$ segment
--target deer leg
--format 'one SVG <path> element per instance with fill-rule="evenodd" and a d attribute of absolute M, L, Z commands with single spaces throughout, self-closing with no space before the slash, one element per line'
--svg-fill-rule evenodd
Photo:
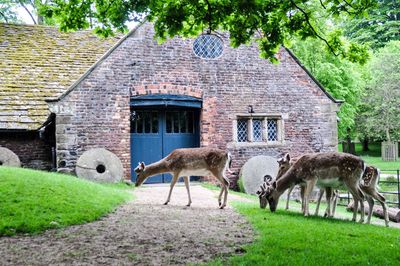
<path fill-rule="evenodd" d="M 332 195 L 332 188 L 328 187 L 325 188 L 326 194 L 327 207 L 325 212 L 324 217 L 332 217 L 331 214 Z"/>
<path fill-rule="evenodd" d="M 361 218 L 359 222 L 361 223 L 364 222 L 364 214 L 365 216 L 364 207 L 364 195 L 360 188 L 359 189 L 358 183 L 354 184 L 347 185 L 348 188 L 353 197 L 354 205 L 353 217 L 352 221 L 356 221 L 357 214 L 358 210 L 358 203 L 360 203 L 361 213 Z"/>
<path fill-rule="evenodd" d="M 309 216 L 309 198 L 312 191 L 317 180 L 315 179 L 311 179 L 306 182 L 306 186 L 304 194 L 304 216 Z"/>
<path fill-rule="evenodd" d="M 382 205 L 384 216 L 385 222 L 385 224 L 388 228 L 389 224 L 389 219 L 387 210 L 387 206 L 386 205 L 384 196 L 375 190 L 371 193 L 370 194 L 371 197 L 378 201 Z M 372 214 L 372 209 L 370 206 L 370 211 Z"/>
<path fill-rule="evenodd" d="M 169 203 L 171 197 L 172 191 L 179 177 L 179 175 L 175 174 L 174 174 L 170 184 L 170 189 L 168 197 L 165 203 L 163 204 L 166 205 Z"/>
<path fill-rule="evenodd" d="M 221 184 L 221 188 L 218 198 L 218 203 L 220 207 L 222 204 L 222 194 L 223 194 L 225 190 L 224 191 L 224 186 L 225 185 Z"/>
<path fill-rule="evenodd" d="M 370 224 L 370 222 L 373 210 L 374 205 L 374 201 L 372 197 L 370 196 L 366 196 L 367 201 L 369 206 L 369 210 L 368 213 L 367 222 L 365 223 Z"/>
<path fill-rule="evenodd" d="M 315 215 L 318 216 L 319 212 L 320 203 L 323 195 L 324 194 L 324 190 L 321 188 L 319 192 L 319 197 L 317 203 L 316 209 L 315 211 Z"/>
<path fill-rule="evenodd" d="M 188 202 L 187 206 L 189 207 L 190 206 L 192 202 L 190 192 L 190 178 L 191 177 L 187 176 L 182 177 L 184 178 L 184 181 L 188 196 Z"/>
<path fill-rule="evenodd" d="M 365 219 L 365 215 L 364 200 L 364 194 L 360 188 L 361 187 L 357 186 L 357 196 L 359 197 L 361 213 L 361 217 L 359 221 L 361 223 L 363 223 Z"/>
<path fill-rule="evenodd" d="M 339 197 L 338 192 L 338 190 L 334 190 L 333 195 L 333 202 L 332 213 L 332 217 L 334 217 L 336 209 L 338 197 Z"/>
<path fill-rule="evenodd" d="M 224 176 L 222 176 L 222 181 L 224 188 L 225 192 L 224 197 L 224 202 L 220 207 L 220 209 L 222 209 L 227 205 L 227 201 L 228 189 L 230 184 L 226 177 Z"/>
<path fill-rule="evenodd" d="M 305 196 L 306 185 L 301 185 L 300 188 L 301 204 L 301 209 L 304 214 L 305 206 L 305 199 L 304 194 Z"/>
<path fill-rule="evenodd" d="M 296 185 L 294 185 L 290 187 L 287 194 L 286 209 L 287 211 L 289 208 L 290 195 L 293 190 L 295 186 Z"/>

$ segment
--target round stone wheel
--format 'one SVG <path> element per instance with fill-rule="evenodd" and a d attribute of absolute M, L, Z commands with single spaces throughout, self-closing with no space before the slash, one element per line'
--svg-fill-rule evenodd
<path fill-rule="evenodd" d="M 19 158 L 14 152 L 9 149 L 2 147 L 0 147 L 0 166 L 6 166 L 17 167 L 21 167 L 21 164 Z"/>
<path fill-rule="evenodd" d="M 78 160 L 76 166 L 76 173 L 78 177 L 87 179 L 92 181 L 101 182 L 105 182 L 112 183 L 120 181 L 123 179 L 123 166 L 119 158 L 113 153 L 103 148 L 96 148 L 87 151 L 82 154 Z"/>
<path fill-rule="evenodd" d="M 256 156 L 251 158 L 245 163 L 241 169 L 239 176 L 242 180 L 244 189 L 246 193 L 251 194 L 256 194 L 256 192 L 264 181 L 264 176 L 269 175 L 274 178 L 275 178 L 278 172 L 279 165 L 276 158 L 269 156 L 259 155 L 261 156 Z"/>

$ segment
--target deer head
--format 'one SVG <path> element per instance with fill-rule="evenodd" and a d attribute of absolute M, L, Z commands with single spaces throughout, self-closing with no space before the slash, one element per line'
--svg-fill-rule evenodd
<path fill-rule="evenodd" d="M 260 187 L 260 189 L 255 193 L 259 196 L 260 208 L 265 209 L 268 202 L 268 195 L 270 195 L 271 194 L 273 189 L 274 189 L 273 184 L 275 183 L 270 175 L 265 175 L 264 178 L 264 182 Z"/>
<path fill-rule="evenodd" d="M 265 194 L 265 198 L 268 202 L 270 207 L 271 212 L 275 212 L 275 211 L 277 208 L 279 200 L 280 194 L 277 192 L 276 187 L 276 180 L 275 180 L 269 185 L 269 189 L 268 189 Z"/>
<path fill-rule="evenodd" d="M 138 163 L 138 165 L 134 170 L 137 176 L 137 177 L 136 181 L 135 186 L 138 186 L 137 187 L 141 185 L 147 177 L 145 174 L 145 166 L 144 162 L 140 162 L 142 163 Z"/>
<path fill-rule="evenodd" d="M 286 173 L 290 167 L 291 159 L 289 153 L 288 153 L 283 156 L 283 157 L 278 159 L 277 161 L 279 165 L 279 167 L 276 179 L 279 179 L 282 175 Z"/>

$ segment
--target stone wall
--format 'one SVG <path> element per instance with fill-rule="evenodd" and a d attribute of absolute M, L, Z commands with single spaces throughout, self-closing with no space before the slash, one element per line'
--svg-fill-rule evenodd
<path fill-rule="evenodd" d="M 0 147 L 4 147 L 9 149 L 15 153 L 19 158 L 21 162 L 22 167 L 38 169 L 43 170 L 50 170 L 52 167 L 51 150 L 51 146 L 40 139 L 37 132 L 19 133 L 6 133 L 2 132 L 4 133 L 0 133 Z"/>
<path fill-rule="evenodd" d="M 152 24 L 144 24 L 126 39 L 102 61 L 69 93 L 59 101 L 50 104 L 51 109 L 56 115 L 57 161 L 64 161 L 67 167 L 73 168 L 77 159 L 85 150 L 96 147 L 103 147 L 115 153 L 123 162 L 126 178 L 130 177 L 130 146 L 129 119 L 130 115 L 129 100 L 131 95 L 158 94 L 168 94 L 189 95 L 203 99 L 203 107 L 200 120 L 201 146 L 211 146 L 230 150 L 233 156 L 233 169 L 238 172 L 240 168 L 250 157 L 263 154 L 276 157 L 285 152 L 290 152 L 295 156 L 305 152 L 337 150 L 337 126 L 336 118 L 337 104 L 330 99 L 286 50 L 282 48 L 278 55 L 281 64 L 272 64 L 259 57 L 259 52 L 256 46 L 242 46 L 236 49 L 229 47 L 227 35 L 224 38 L 225 46 L 223 55 L 219 59 L 207 60 L 201 59 L 194 55 L 192 48 L 193 40 L 176 38 L 159 45 L 153 38 Z M 258 144 L 240 145 L 234 141 L 234 121 L 238 114 L 247 113 L 247 105 L 252 105 L 256 113 L 278 114 L 282 116 L 284 128 L 284 142 L 274 145 Z"/>

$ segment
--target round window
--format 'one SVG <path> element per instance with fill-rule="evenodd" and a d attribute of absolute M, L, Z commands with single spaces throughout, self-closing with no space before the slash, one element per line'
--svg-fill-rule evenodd
<path fill-rule="evenodd" d="M 208 59 L 213 59 L 218 57 L 222 54 L 223 50 L 223 42 L 221 38 L 215 35 L 211 34 L 203 34 L 196 38 L 193 44 L 193 50 L 195 54 L 196 55 L 201 58 Z"/>

